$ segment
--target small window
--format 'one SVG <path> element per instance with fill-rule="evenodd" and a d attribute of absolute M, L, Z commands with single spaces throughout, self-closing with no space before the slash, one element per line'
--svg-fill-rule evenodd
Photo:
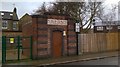
<path fill-rule="evenodd" d="M 13 22 L 13 30 L 17 30 L 17 26 L 18 22 Z"/>
<path fill-rule="evenodd" d="M 10 38 L 10 43 L 14 43 L 14 38 Z"/>
<path fill-rule="evenodd" d="M 107 30 L 111 30 L 113 28 L 111 27 L 106 27 Z"/>
<path fill-rule="evenodd" d="M 10 14 L 10 16 L 13 16 L 13 14 Z"/>
<path fill-rule="evenodd" d="M 118 29 L 120 29 L 120 26 L 118 26 Z"/>
<path fill-rule="evenodd" d="M 4 13 L 1 13 L 1 15 L 4 15 Z"/>
<path fill-rule="evenodd" d="M 99 31 L 102 31 L 103 29 L 103 27 L 97 27 L 98 32 Z"/>
<path fill-rule="evenodd" d="M 8 21 L 3 20 L 2 23 L 2 29 L 7 29 L 8 27 Z"/>

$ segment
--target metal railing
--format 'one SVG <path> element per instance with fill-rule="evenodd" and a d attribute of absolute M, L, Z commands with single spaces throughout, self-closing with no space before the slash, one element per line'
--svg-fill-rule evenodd
<path fill-rule="evenodd" d="M 17 39 L 15 39 L 16 42 L 15 43 L 11 45 L 11 44 L 7 42 L 9 39 L 6 39 L 11 37 L 2 36 L 2 62 L 3 64 L 7 62 L 7 59 L 8 61 L 10 56 L 13 58 L 15 59 L 11 59 L 11 60 L 15 60 L 20 61 L 22 59 L 21 56 L 22 53 L 25 52 L 25 49 L 27 52 L 27 48 L 29 50 L 29 59 L 32 59 L 33 55 L 32 57 L 32 47 L 33 41 L 32 43 L 33 39 L 32 41 L 32 36 L 26 37 L 16 36 L 18 37 L 12 37 Z M 23 37 L 24 39 L 29 38 L 29 44 L 28 42 L 29 46 L 28 48 L 25 47 L 24 48 L 25 44 L 23 45 L 22 42 L 23 44 Z M 9 47 L 11 46 L 15 48 L 13 48 Z M 17 59 L 14 58 L 14 56 L 17 58 Z M 22 47 L 21 45 L 22 44 Z M 22 50 L 22 51 L 21 52 L 21 50 Z M 17 53 L 14 53 L 15 52 Z M 12 56 L 13 54 L 13 57 Z"/>

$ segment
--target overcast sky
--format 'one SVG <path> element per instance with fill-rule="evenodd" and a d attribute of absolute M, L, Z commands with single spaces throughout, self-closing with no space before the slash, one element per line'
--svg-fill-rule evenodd
<path fill-rule="evenodd" d="M 44 2 L 52 2 L 55 0 L 31 0 L 27 1 L 23 0 L 1 0 L 0 5 L 0 11 L 13 11 L 14 5 L 12 4 L 15 4 L 16 9 L 17 7 L 17 12 L 20 19 L 25 13 L 26 13 L 30 14 L 34 12 L 33 11 L 37 9 L 39 6 L 40 8 L 40 5 Z M 110 8 L 111 3 L 112 4 L 114 4 L 118 5 L 118 3 L 120 0 L 105 0 L 105 4 L 106 8 Z"/>

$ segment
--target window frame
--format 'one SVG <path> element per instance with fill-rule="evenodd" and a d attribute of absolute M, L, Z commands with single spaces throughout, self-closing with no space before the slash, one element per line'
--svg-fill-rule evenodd
<path fill-rule="evenodd" d="M 17 26 L 18 22 L 16 21 L 13 22 L 13 28 L 12 26 L 13 30 L 17 30 Z"/>
<path fill-rule="evenodd" d="M 116 27 L 119 29 L 120 29 L 120 26 Z"/>
<path fill-rule="evenodd" d="M 110 27 L 106 26 L 107 31 L 108 30 L 112 30 L 114 28 L 112 26 L 108 26 Z"/>
<path fill-rule="evenodd" d="M 97 31 L 103 31 L 103 26 L 98 26 L 97 29 Z"/>
<path fill-rule="evenodd" d="M 7 29 L 8 27 L 8 21 L 6 20 L 2 20 L 2 29 Z"/>

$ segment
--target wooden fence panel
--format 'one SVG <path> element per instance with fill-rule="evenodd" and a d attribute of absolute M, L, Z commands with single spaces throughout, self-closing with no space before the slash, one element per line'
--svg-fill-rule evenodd
<path fill-rule="evenodd" d="M 83 43 L 84 47 L 84 51 L 85 53 L 88 52 L 89 47 L 88 46 L 88 35 L 85 34 L 84 37 L 84 45 Z"/>
<path fill-rule="evenodd" d="M 94 36 L 94 39 L 92 41 L 95 43 L 92 45 L 96 46 L 94 48 L 93 46 L 94 52 L 98 52 L 98 48 L 97 41 L 97 34 L 92 35 Z"/>
<path fill-rule="evenodd" d="M 97 33 L 97 37 L 96 35 L 97 41 L 96 39 L 97 45 L 96 43 L 98 50 L 99 53 L 101 50 L 101 41 L 100 36 L 101 38 L 100 33 Z"/>
<path fill-rule="evenodd" d="M 112 50 L 117 50 L 118 46 L 118 33 L 111 33 L 112 35 L 111 34 L 112 38 Z"/>
<path fill-rule="evenodd" d="M 110 45 L 111 41 L 110 36 L 111 36 L 109 32 L 107 35 L 106 33 L 107 43 L 107 50 L 110 50 L 111 46 Z"/>
<path fill-rule="evenodd" d="M 120 30 L 118 33 L 118 50 L 120 50 Z"/>
<path fill-rule="evenodd" d="M 105 51 L 118 50 L 118 43 L 119 45 L 118 41 L 119 43 L 118 39 L 119 41 L 118 37 L 118 33 L 89 33 L 87 34 L 80 34 L 79 37 L 80 42 L 79 40 L 80 44 L 79 42 L 80 48 L 80 52 L 84 53 L 88 53 L 101 52 Z"/>
<path fill-rule="evenodd" d="M 80 48 L 80 52 L 83 53 L 84 51 L 84 40 L 85 42 L 84 38 L 84 34 L 80 34 L 79 36 L 80 42 L 79 40 L 80 44 L 79 42 L 80 47 L 78 48 Z"/>
<path fill-rule="evenodd" d="M 110 50 L 108 51 L 113 50 L 118 50 L 118 33 L 108 33 L 107 36 L 107 50 Z"/>
<path fill-rule="evenodd" d="M 115 42 L 114 41 L 115 44 L 115 50 L 118 50 L 118 33 L 115 34 L 115 40 L 114 38 Z"/>

